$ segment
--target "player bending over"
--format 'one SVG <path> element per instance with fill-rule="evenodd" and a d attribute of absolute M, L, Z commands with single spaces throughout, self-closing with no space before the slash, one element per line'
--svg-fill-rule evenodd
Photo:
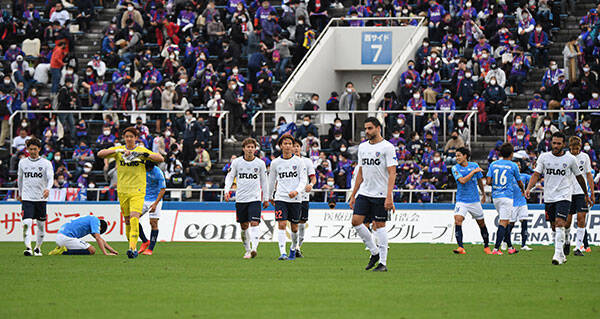
<path fill-rule="evenodd" d="M 23 237 L 26 248 L 24 252 L 24 256 L 42 256 L 41 249 L 45 233 L 44 226 L 47 217 L 46 210 L 46 205 L 49 192 L 53 185 L 54 173 L 52 165 L 48 160 L 39 156 L 42 144 L 40 140 L 36 138 L 32 138 L 26 141 L 27 150 L 30 156 L 19 161 L 18 168 L 18 194 L 17 198 L 22 204 L 22 209 Z M 33 226 L 33 219 L 36 219 L 37 228 L 36 241 L 36 246 L 34 250 L 31 249 L 31 229 Z"/>
<path fill-rule="evenodd" d="M 241 234 L 242 241 L 245 249 L 245 254 L 243 258 L 247 259 L 256 257 L 260 233 L 259 226 L 261 219 L 261 200 L 263 208 L 267 208 L 269 204 L 267 199 L 268 195 L 268 189 L 265 162 L 255 156 L 256 148 L 258 144 L 254 138 L 247 138 L 242 142 L 242 146 L 244 155 L 233 160 L 228 173 L 225 179 L 225 185 L 224 192 L 226 201 L 230 201 L 230 191 L 235 179 L 236 181 L 236 219 L 242 229 Z"/>
<path fill-rule="evenodd" d="M 96 249 L 88 243 L 81 239 L 89 234 L 95 238 L 101 251 L 106 255 L 116 255 L 119 253 L 111 247 L 101 236 L 107 229 L 107 222 L 92 215 L 76 218 L 61 226 L 56 238 L 57 247 L 48 254 L 51 255 L 95 255 Z"/>
<path fill-rule="evenodd" d="M 528 199 L 531 190 L 544 174 L 544 200 L 547 220 L 549 220 L 555 233 L 555 251 L 552 260 L 552 265 L 559 265 L 566 262 L 566 257 L 563 250 L 565 239 L 565 228 L 568 216 L 571 209 L 572 189 L 572 183 L 571 181 L 573 174 L 583 193 L 585 202 L 589 206 L 593 206 L 590 197 L 588 196 L 586 183 L 581 171 L 577 165 L 577 159 L 573 155 L 565 153 L 564 148 L 566 145 L 566 138 L 563 132 L 555 132 L 552 136 L 552 151 L 543 153 L 539 156 L 536 167 L 527 187 L 526 196 Z"/>
<path fill-rule="evenodd" d="M 139 233 L 142 244 L 138 253 L 145 255 L 152 255 L 156 244 L 159 230 L 158 229 L 158 223 L 163 202 L 162 200 L 166 190 L 166 183 L 164 175 L 161 169 L 155 165 L 155 163 L 151 161 L 145 161 L 146 173 L 146 191 L 142 213 L 140 217 L 147 213 L 149 214 L 149 217 L 151 228 L 150 240 L 148 240 L 144 233 L 142 225 L 139 225 Z"/>
<path fill-rule="evenodd" d="M 579 186 L 576 178 L 572 175 L 570 180 L 572 188 L 572 193 L 570 211 L 567 220 L 565 230 L 565 245 L 563 250 L 565 255 L 569 255 L 570 249 L 570 242 L 569 237 L 573 214 L 577 214 L 577 222 L 576 245 L 574 252 L 574 256 L 585 256 L 581 250 L 586 230 L 586 215 L 590 208 L 594 203 L 594 196 L 590 196 L 591 206 L 587 205 L 584 194 Z M 586 188 L 590 194 L 594 194 L 594 184 L 590 159 L 588 154 L 581 152 L 582 145 L 581 138 L 574 136 L 569 139 L 569 153 L 575 157 L 579 171 L 585 176 Z"/>
<path fill-rule="evenodd" d="M 98 156 L 102 158 L 115 158 L 117 170 L 117 191 L 121 209 L 126 225 L 126 233 L 129 243 L 129 249 L 126 254 L 130 258 L 135 258 L 138 256 L 137 245 L 139 234 L 139 219 L 143 210 L 146 187 L 146 174 L 145 161 L 150 160 L 156 162 L 161 162 L 164 160 L 162 156 L 147 149 L 145 147 L 136 145 L 136 141 L 139 136 L 139 131 L 134 127 L 129 127 L 123 131 L 123 136 L 125 141 L 125 145 L 112 147 L 98 152 Z"/>
<path fill-rule="evenodd" d="M 460 246 L 452 251 L 457 254 L 466 254 L 463 244 L 463 239 L 462 224 L 468 212 L 474 218 L 480 228 L 480 232 L 484 242 L 484 251 L 487 255 L 492 253 L 489 247 L 489 235 L 484 218 L 484 214 L 481 203 L 485 203 L 486 198 L 484 190 L 482 170 L 477 163 L 468 161 L 471 154 L 468 148 L 462 147 L 456 150 L 457 165 L 452 167 L 452 173 L 457 182 L 457 190 L 455 212 L 454 218 L 455 222 L 455 234 L 458 246 Z M 481 198 L 478 190 L 478 186 L 481 193 Z"/>
<path fill-rule="evenodd" d="M 298 223 L 300 222 L 301 208 L 301 198 L 300 193 L 304 190 L 307 183 L 305 169 L 302 160 L 293 154 L 294 150 L 294 138 L 288 134 L 284 134 L 278 139 L 278 144 L 282 151 L 282 155 L 271 162 L 269 177 L 269 199 L 274 206 L 275 210 L 275 218 L 278 223 L 278 239 L 280 254 L 279 260 L 294 260 L 298 242 Z M 291 233 L 292 243 L 290 247 L 289 256 L 286 253 L 286 236 L 285 231 L 288 220 L 291 224 Z"/>
<path fill-rule="evenodd" d="M 389 210 L 395 210 L 394 206 L 392 192 L 395 184 L 397 160 L 394 146 L 382 137 L 381 132 L 382 128 L 378 118 L 370 117 L 364 121 L 365 135 L 368 141 L 359 144 L 358 155 L 359 167 L 353 191 L 350 197 L 349 205 L 353 210 L 352 225 L 372 254 L 365 269 L 369 270 L 377 265 L 374 271 L 387 271 L 387 262 L 388 244 L 387 231 L 385 226 Z M 376 247 L 373 237 L 363 222 L 367 218 L 372 218 L 374 233 L 380 242 Z"/>
<path fill-rule="evenodd" d="M 500 148 L 500 153 L 501 159 L 491 163 L 488 169 L 487 176 L 487 184 L 492 186 L 492 200 L 499 216 L 499 222 L 495 246 L 492 255 L 503 255 L 499 248 L 504 239 L 508 239 L 508 253 L 512 255 L 519 252 L 512 246 L 510 238 L 510 232 L 512 228 L 509 227 L 510 220 L 514 220 L 513 214 L 515 213 L 513 207 L 513 202 L 514 194 L 513 185 L 517 184 L 521 192 L 524 193 L 524 186 L 520 178 L 519 168 L 516 163 L 512 162 L 513 152 L 513 145 L 509 143 L 504 143 Z"/>
<path fill-rule="evenodd" d="M 301 249 L 302 244 L 304 240 L 305 228 L 307 220 L 308 222 L 309 211 L 309 207 L 310 193 L 316 182 L 315 170 L 311 159 L 306 157 L 302 157 L 301 153 L 302 143 L 300 140 L 296 139 L 294 143 L 295 151 L 295 155 L 300 158 L 303 162 L 306 169 L 305 172 L 307 175 L 307 183 L 302 194 L 301 215 L 299 224 L 298 237 L 298 246 L 296 252 L 296 258 L 302 258 L 303 256 Z"/>

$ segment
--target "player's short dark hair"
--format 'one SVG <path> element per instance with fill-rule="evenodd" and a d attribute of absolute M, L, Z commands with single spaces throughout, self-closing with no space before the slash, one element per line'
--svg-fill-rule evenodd
<path fill-rule="evenodd" d="M 469 149 L 465 147 L 461 147 L 457 149 L 456 152 L 459 152 L 467 157 L 467 159 L 469 159 L 471 155 L 471 153 Z"/>
<path fill-rule="evenodd" d="M 500 150 L 500 155 L 505 159 L 509 157 L 513 154 L 514 150 L 514 148 L 512 144 L 510 143 L 505 143 L 501 145 Z"/>
<path fill-rule="evenodd" d="M 139 137 L 139 131 L 134 127 L 133 126 L 126 128 L 123 132 L 123 136 L 127 133 L 129 132 L 133 134 L 135 137 Z"/>
<path fill-rule="evenodd" d="M 147 159 L 145 162 L 145 167 L 147 171 L 151 171 L 155 166 L 155 162 L 154 162 L 151 160 Z"/>
<path fill-rule="evenodd" d="M 243 149 L 246 145 L 252 144 L 256 146 L 258 146 L 258 145 L 257 141 L 253 138 L 251 137 L 247 137 L 249 138 L 244 139 L 242 143 L 242 145 Z"/>
<path fill-rule="evenodd" d="M 298 144 L 298 145 L 302 146 L 302 141 L 300 139 L 296 138 L 295 140 L 294 138 L 294 145 Z"/>
<path fill-rule="evenodd" d="M 381 127 L 381 122 L 375 117 L 368 117 L 364 122 L 364 124 L 368 123 L 372 123 L 375 127 Z"/>
<path fill-rule="evenodd" d="M 108 227 L 108 225 L 106 221 L 102 219 L 100 219 L 100 234 L 101 234 L 105 233 Z"/>
<path fill-rule="evenodd" d="M 39 139 L 35 138 L 32 138 L 26 141 L 26 146 L 29 147 L 33 145 L 34 146 L 36 146 L 41 149 L 42 145 L 41 141 Z"/>
<path fill-rule="evenodd" d="M 566 142 L 566 136 L 563 132 L 559 131 L 556 132 L 552 134 L 552 138 L 560 138 L 564 141 L 562 142 Z"/>
<path fill-rule="evenodd" d="M 288 133 L 284 134 L 280 137 L 279 138 L 277 144 L 281 147 L 282 144 L 284 140 L 290 140 L 292 144 L 296 141 L 295 140 L 293 136 Z"/>

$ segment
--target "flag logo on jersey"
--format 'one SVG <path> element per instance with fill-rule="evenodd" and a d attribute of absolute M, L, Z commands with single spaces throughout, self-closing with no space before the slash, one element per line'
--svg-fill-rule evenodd
<path fill-rule="evenodd" d="M 566 168 L 567 166 L 567 164 L 565 163 L 563 163 L 563 168 Z"/>
<path fill-rule="evenodd" d="M 380 152 L 376 152 L 375 155 L 377 157 L 379 157 L 381 153 Z"/>
<path fill-rule="evenodd" d="M 258 172 L 258 168 L 254 168 L 254 171 L 255 173 Z"/>
<path fill-rule="evenodd" d="M 42 167 L 38 167 L 39 171 L 42 171 L 44 169 Z"/>
<path fill-rule="evenodd" d="M 295 166 L 292 166 L 292 169 L 295 170 L 297 169 L 297 166 L 293 165 Z"/>

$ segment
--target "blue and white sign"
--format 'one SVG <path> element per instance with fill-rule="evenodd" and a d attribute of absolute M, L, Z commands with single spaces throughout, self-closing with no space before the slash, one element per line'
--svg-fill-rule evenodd
<path fill-rule="evenodd" d="M 362 56 L 362 64 L 392 64 L 392 32 L 363 32 L 361 37 L 362 49 L 361 48 Z"/>

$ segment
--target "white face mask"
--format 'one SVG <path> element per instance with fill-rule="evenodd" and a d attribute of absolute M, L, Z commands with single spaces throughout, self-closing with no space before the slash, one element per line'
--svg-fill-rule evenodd
<path fill-rule="evenodd" d="M 524 139 L 524 136 L 520 135 L 519 136 L 518 134 L 517 139 L 522 140 Z"/>
<path fill-rule="evenodd" d="M 336 141 L 337 139 L 338 141 L 341 140 L 342 137 L 340 136 L 336 136 L 334 137 Z"/>
<path fill-rule="evenodd" d="M 50 126 L 54 127 L 56 124 L 56 122 L 50 122 L 50 124 L 49 122 Z"/>
<path fill-rule="evenodd" d="M 402 126 L 404 123 L 405 122 L 401 119 L 399 119 L 398 118 L 397 123 Z"/>
<path fill-rule="evenodd" d="M 491 80 L 490 83 L 492 85 L 496 85 L 496 80 Z"/>
<path fill-rule="evenodd" d="M 9 85 L 11 81 L 9 80 L 4 80 L 4 84 Z"/>
<path fill-rule="evenodd" d="M 553 70 L 556 70 L 557 69 L 557 65 L 552 65 L 549 67 Z"/>
<path fill-rule="evenodd" d="M 585 145 L 584 148 L 585 151 L 588 151 L 592 148 L 588 145 Z"/>
<path fill-rule="evenodd" d="M 590 68 L 586 67 L 584 67 L 583 70 L 585 72 L 589 72 L 590 70 Z"/>
<path fill-rule="evenodd" d="M 425 72 L 428 74 L 432 74 L 434 72 L 430 69 L 429 69 Z"/>
<path fill-rule="evenodd" d="M 168 137 L 172 134 L 171 133 L 170 131 L 166 131 L 165 134 L 166 137 Z"/>
<path fill-rule="evenodd" d="M 515 122 L 517 124 L 521 124 L 522 123 L 522 119 L 516 119 Z"/>
<path fill-rule="evenodd" d="M 273 135 L 270 137 L 274 140 L 276 140 L 278 136 L 279 135 Z"/>
<path fill-rule="evenodd" d="M 341 149 L 340 147 L 340 152 L 345 152 L 346 150 L 345 146 L 344 148 L 343 146 Z"/>
<path fill-rule="evenodd" d="M 312 103 L 316 105 L 317 103 L 318 105 L 318 100 L 314 99 L 313 98 Z"/>
<path fill-rule="evenodd" d="M 95 184 L 89 184 L 89 188 L 95 188 Z"/>
<path fill-rule="evenodd" d="M 22 125 L 22 127 L 26 128 L 28 125 L 28 123 L 27 122 L 23 122 Z"/>
<path fill-rule="evenodd" d="M 329 181 L 328 180 L 327 185 L 333 187 L 334 186 L 334 182 L 333 181 Z"/>
<path fill-rule="evenodd" d="M 352 89 L 350 88 L 346 88 L 346 91 L 349 93 L 353 92 L 352 91 Z"/>
<path fill-rule="evenodd" d="M 232 84 L 232 90 L 235 90 L 237 88 L 237 84 Z"/>
<path fill-rule="evenodd" d="M 590 126 L 590 123 L 583 123 L 583 126 L 587 128 L 591 127 Z"/>
<path fill-rule="evenodd" d="M 103 133 L 105 136 L 109 136 L 110 135 L 110 131 L 108 130 L 104 131 L 103 132 Z"/>
<path fill-rule="evenodd" d="M 464 122 L 458 122 L 458 126 L 461 128 L 464 127 Z"/>
<path fill-rule="evenodd" d="M 453 46 L 452 44 L 448 44 L 447 47 L 448 48 L 450 49 L 454 47 Z"/>
<path fill-rule="evenodd" d="M 393 134 L 394 139 L 395 138 L 399 138 L 400 136 L 400 134 Z"/>
<path fill-rule="evenodd" d="M 85 167 L 84 170 L 85 173 L 87 173 L 91 172 L 91 168 L 87 167 Z"/>
<path fill-rule="evenodd" d="M 303 125 L 306 126 L 307 126 L 311 123 L 308 121 L 303 121 Z"/>
<path fill-rule="evenodd" d="M 419 99 L 420 98 L 420 94 L 413 94 L 413 98 L 415 99 Z"/>
<path fill-rule="evenodd" d="M 537 28 L 535 29 L 537 32 L 541 32 L 542 30 L 542 28 Z"/>
<path fill-rule="evenodd" d="M 482 58 L 485 59 L 488 57 L 488 54 L 482 54 Z"/>
<path fill-rule="evenodd" d="M 436 162 L 438 162 L 442 159 L 439 157 L 435 157 L 432 159 Z"/>
<path fill-rule="evenodd" d="M 435 53 L 431 54 L 431 57 L 435 59 L 436 57 L 437 59 L 437 55 L 438 54 Z"/>
<path fill-rule="evenodd" d="M 595 99 L 597 99 L 598 98 L 598 94 L 596 93 L 592 93 L 592 97 Z"/>
<path fill-rule="evenodd" d="M 313 152 L 314 151 L 318 151 L 320 149 L 317 147 L 312 147 Z"/>
<path fill-rule="evenodd" d="M 469 8 L 471 7 L 471 3 L 466 3 L 466 7 Z"/>
<path fill-rule="evenodd" d="M 221 97 L 219 94 L 215 94 L 214 99 L 218 100 L 222 98 Z"/>
<path fill-rule="evenodd" d="M 574 95 L 572 94 L 568 94 L 568 98 L 570 99 L 574 99 Z"/>
<path fill-rule="evenodd" d="M 340 128 L 342 125 L 342 123 L 340 122 L 336 122 L 335 125 L 335 127 Z"/>
<path fill-rule="evenodd" d="M 497 17 L 501 19 L 502 17 L 503 19 L 503 13 L 498 13 Z"/>
<path fill-rule="evenodd" d="M 423 44 L 424 47 L 428 47 L 429 45 L 429 43 L 425 42 Z M 407 10 L 405 14 L 409 12 Z"/>
<path fill-rule="evenodd" d="M 406 79 L 406 84 L 412 84 L 412 79 Z"/>
<path fill-rule="evenodd" d="M 60 156 L 56 156 L 54 157 L 56 161 L 60 161 L 61 159 L 61 157 Z"/>
<path fill-rule="evenodd" d="M 130 6 L 128 8 L 127 6 L 127 10 L 130 12 L 133 11 L 134 7 Z"/>
<path fill-rule="evenodd" d="M 551 123 L 551 121 L 545 120 L 544 123 L 545 126 L 549 126 Z"/>
<path fill-rule="evenodd" d="M 233 69 L 232 71 L 234 75 L 237 75 L 239 71 L 237 70 L 239 69 Z"/>

